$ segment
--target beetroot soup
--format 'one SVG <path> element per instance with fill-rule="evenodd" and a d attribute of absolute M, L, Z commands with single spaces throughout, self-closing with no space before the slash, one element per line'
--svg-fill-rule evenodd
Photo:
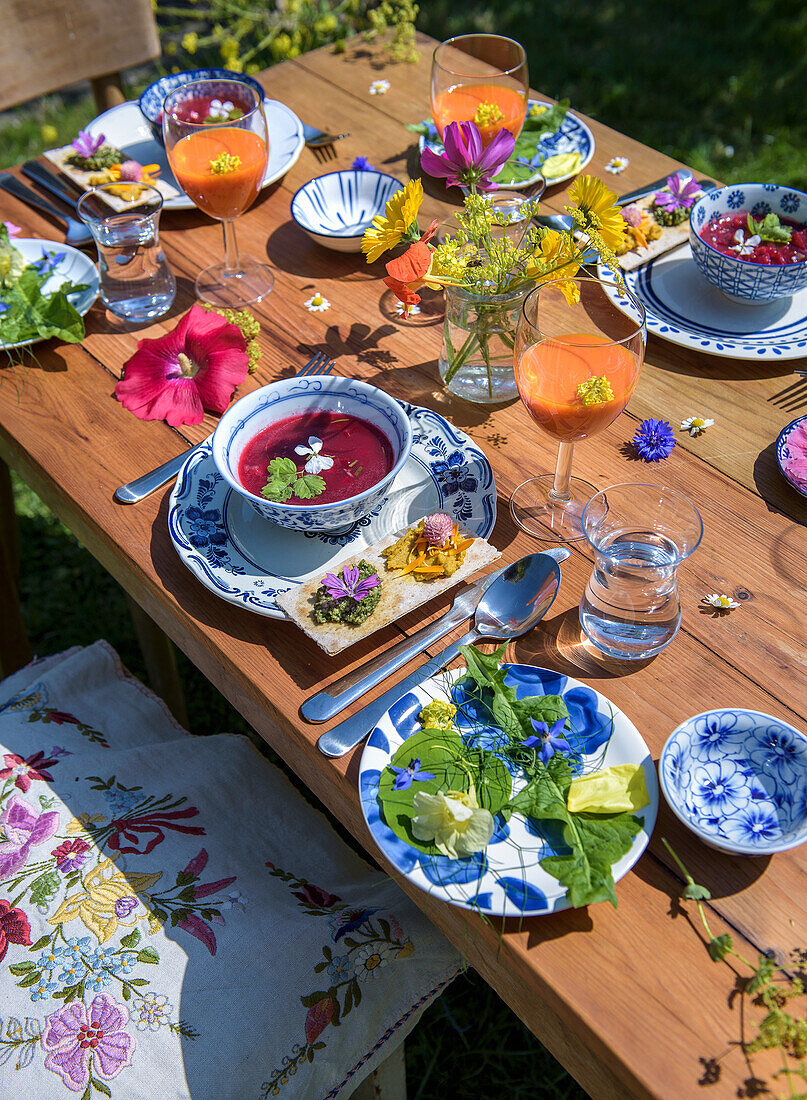
<path fill-rule="evenodd" d="M 785 219 L 777 219 L 782 230 L 788 231 L 789 240 L 761 240 L 758 234 L 752 234 L 749 224 L 749 215 L 746 210 L 731 214 L 726 214 L 715 217 L 704 226 L 700 233 L 702 239 L 722 254 L 748 262 L 766 265 L 785 264 L 807 260 L 807 227 Z M 782 231 L 779 236 L 786 236 Z"/>
<path fill-rule="evenodd" d="M 248 491 L 271 500 L 294 505 L 316 505 L 337 502 L 357 495 L 374 486 L 388 474 L 394 465 L 394 453 L 391 443 L 381 430 L 365 420 L 345 413 L 319 410 L 278 420 L 250 440 L 242 453 L 239 464 L 239 479 Z"/>

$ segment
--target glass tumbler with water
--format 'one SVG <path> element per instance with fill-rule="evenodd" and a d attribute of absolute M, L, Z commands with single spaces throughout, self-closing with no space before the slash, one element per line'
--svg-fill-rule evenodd
<path fill-rule="evenodd" d="M 154 187 L 142 184 L 109 183 L 98 186 L 82 195 L 78 204 L 78 213 L 93 234 L 98 251 L 101 299 L 111 312 L 130 322 L 146 322 L 159 317 L 169 309 L 175 297 L 176 285 L 159 242 L 158 222 L 163 200 L 159 191 Z"/>
<path fill-rule="evenodd" d="M 622 660 L 639 660 L 651 657 L 669 645 L 679 629 L 682 615 L 677 585 L 678 566 L 698 547 L 704 529 L 699 512 L 686 496 L 670 488 L 639 484 L 618 484 L 596 494 L 586 506 L 582 519 L 585 534 L 595 553 L 595 567 L 582 598 L 579 612 L 582 629 L 590 641 L 605 654 Z"/>

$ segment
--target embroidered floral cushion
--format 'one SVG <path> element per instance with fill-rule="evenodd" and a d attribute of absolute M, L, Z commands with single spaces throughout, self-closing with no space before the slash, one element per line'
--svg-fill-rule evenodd
<path fill-rule="evenodd" d="M 0 713 L 0 754 L 20 756 L 27 766 L 6 766 L 0 776 L 0 1097 L 134 1100 L 149 1096 L 174 1100 L 264 1100 L 272 1096 L 316 1100 L 348 1095 L 406 1035 L 425 1007 L 458 971 L 462 960 L 391 881 L 369 867 L 337 838 L 327 822 L 243 737 L 168 738 L 176 726 L 162 707 L 154 708 L 143 730 L 145 688 L 129 691 L 107 646 L 95 646 L 61 663 L 70 689 L 60 692 L 58 664 L 41 677 L 54 710 L 71 707 L 74 751 L 52 752 L 51 724 L 30 719 L 29 705 Z M 117 712 L 106 721 L 97 706 L 83 706 L 98 689 Z M 83 655 L 85 683 L 97 685 L 82 696 L 71 663 Z M 139 722 L 143 736 L 140 747 L 114 748 L 114 735 L 133 743 Z M 109 743 L 86 742 L 80 726 L 92 727 Z M 113 677 L 119 693 L 110 698 L 100 668 Z"/>

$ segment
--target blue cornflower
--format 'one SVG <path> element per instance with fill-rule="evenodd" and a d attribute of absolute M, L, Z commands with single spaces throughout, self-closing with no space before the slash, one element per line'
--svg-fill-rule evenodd
<path fill-rule="evenodd" d="M 369 163 L 366 157 L 362 156 L 357 156 L 351 164 L 351 169 L 357 170 L 376 171 L 375 166 Z"/>
<path fill-rule="evenodd" d="M 0 314 L 1 314 L 7 311 L 11 308 L 9 304 L 0 301 Z"/>
<path fill-rule="evenodd" d="M 676 444 L 673 430 L 669 422 L 650 418 L 643 420 L 636 432 L 632 442 L 637 455 L 646 462 L 656 462 L 669 456 Z"/>
<path fill-rule="evenodd" d="M 421 763 L 419 758 L 413 758 L 406 768 L 400 768 L 390 764 L 389 766 L 392 771 L 396 773 L 396 778 L 393 785 L 393 790 L 402 790 L 410 788 L 413 781 L 426 781 L 434 778 L 434 773 L 430 773 L 426 772 L 421 769 Z"/>
<path fill-rule="evenodd" d="M 66 257 L 66 253 L 48 253 L 43 247 L 41 258 L 35 261 L 31 265 L 37 270 L 40 275 L 51 274 L 55 269 Z"/>
<path fill-rule="evenodd" d="M 556 751 L 568 751 L 570 747 L 566 739 L 564 730 L 565 722 L 565 717 L 561 717 L 549 728 L 546 722 L 530 719 L 533 728 L 537 736 L 527 738 L 523 742 L 524 748 L 533 748 L 539 745 L 541 746 L 538 753 L 539 758 L 545 765 L 553 757 Z"/>

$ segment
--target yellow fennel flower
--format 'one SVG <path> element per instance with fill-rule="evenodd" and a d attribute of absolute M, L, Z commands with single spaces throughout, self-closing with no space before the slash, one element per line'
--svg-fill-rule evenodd
<path fill-rule="evenodd" d="M 504 113 L 496 103 L 484 101 L 478 107 L 473 118 L 473 122 L 479 127 L 490 127 L 504 118 Z"/>
<path fill-rule="evenodd" d="M 577 386 L 576 394 L 585 406 L 591 406 L 603 404 L 614 399 L 613 390 L 607 378 L 605 375 L 597 377 L 593 376 Z"/>
<path fill-rule="evenodd" d="M 372 263 L 384 253 L 399 243 L 412 226 L 416 226 L 418 212 L 423 200 L 423 186 L 420 178 L 409 181 L 403 189 L 393 194 L 387 203 L 384 215 L 377 215 L 373 220 L 372 224 L 365 232 L 361 246 L 362 252 L 367 253 L 367 262 Z"/>
<path fill-rule="evenodd" d="M 621 244 L 623 238 L 625 225 L 620 209 L 616 204 L 616 195 L 600 180 L 593 176 L 581 175 L 575 180 L 570 189 L 569 194 L 574 206 L 566 209 L 574 215 L 576 209 L 582 217 L 575 218 L 575 222 L 585 232 L 590 228 L 597 233 L 608 248 L 613 250 Z"/>

